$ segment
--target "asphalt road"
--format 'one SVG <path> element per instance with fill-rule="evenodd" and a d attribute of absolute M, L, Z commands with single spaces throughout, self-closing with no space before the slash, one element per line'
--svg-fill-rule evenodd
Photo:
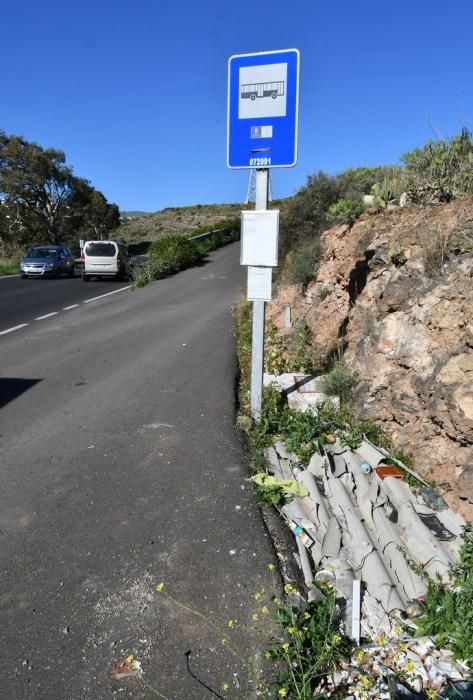
<path fill-rule="evenodd" d="M 85 284 L 82 280 L 80 270 L 76 269 L 74 278 L 63 277 L 56 279 L 48 278 L 30 279 L 24 280 L 19 277 L 0 277 L 0 333 L 21 324 L 33 322 L 37 318 L 50 313 L 58 312 L 71 305 L 83 303 L 87 299 L 128 286 L 130 284 L 111 280 L 98 280 L 94 279 Z"/>
<path fill-rule="evenodd" d="M 272 584 L 267 565 L 274 557 L 256 505 L 250 497 L 242 445 L 234 426 L 235 346 L 231 308 L 239 296 L 243 281 L 236 243 L 211 254 L 208 263 L 134 292 L 126 291 L 79 306 L 0 337 L 0 418 L 0 622 L 0 699 L 97 700 L 104 698 L 152 698 L 158 696 L 182 700 L 214 698 L 186 669 L 185 651 L 191 650 L 191 672 L 219 694 L 225 682 L 233 688 L 225 697 L 245 697 L 233 684 L 244 679 L 243 664 L 221 642 L 222 634 L 196 616 L 182 609 L 154 589 L 161 580 L 172 595 L 228 630 L 228 619 L 238 619 L 234 642 L 250 657 L 257 648 L 250 618 L 255 609 L 254 593 L 264 585 L 268 591 Z M 114 663 L 130 653 L 143 664 L 144 676 L 115 679 L 110 673 Z M 52 280 L 56 289 L 87 286 L 81 282 Z M 44 283 L 19 281 L 22 287 L 42 289 Z"/>

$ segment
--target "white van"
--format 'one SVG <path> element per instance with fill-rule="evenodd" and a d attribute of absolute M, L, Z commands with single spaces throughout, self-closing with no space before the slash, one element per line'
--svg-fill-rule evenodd
<path fill-rule="evenodd" d="M 126 280 L 132 279 L 132 265 L 125 244 L 120 241 L 108 241 L 85 241 L 82 251 L 82 258 L 84 265 L 82 277 L 83 281 L 87 281 L 94 276 L 99 278 L 104 277 Z"/>

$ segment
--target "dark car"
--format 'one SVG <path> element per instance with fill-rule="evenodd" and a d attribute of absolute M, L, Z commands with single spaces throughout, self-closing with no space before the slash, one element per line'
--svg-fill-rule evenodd
<path fill-rule="evenodd" d="M 22 278 L 51 276 L 59 278 L 62 274 L 66 274 L 71 277 L 74 275 L 74 258 L 69 248 L 63 246 L 51 245 L 34 246 L 23 258 L 20 264 L 20 273 Z"/>

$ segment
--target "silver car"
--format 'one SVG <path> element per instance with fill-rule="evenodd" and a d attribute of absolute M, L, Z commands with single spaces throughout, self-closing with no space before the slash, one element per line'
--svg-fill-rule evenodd
<path fill-rule="evenodd" d="M 31 248 L 29 252 L 24 256 L 20 264 L 20 274 L 23 279 L 30 277 L 43 277 L 48 276 L 59 277 L 63 274 L 67 274 L 71 278 L 74 274 L 74 258 L 69 248 L 63 246 L 51 245 L 42 245 Z"/>

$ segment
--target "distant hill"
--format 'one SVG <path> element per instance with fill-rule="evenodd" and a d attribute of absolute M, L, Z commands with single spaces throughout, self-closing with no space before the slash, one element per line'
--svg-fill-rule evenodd
<path fill-rule="evenodd" d="M 134 219 L 145 215 L 149 212 L 137 211 L 121 211 L 120 214 L 121 219 Z"/>
<path fill-rule="evenodd" d="M 128 244 L 137 244 L 147 241 L 152 241 L 171 234 L 182 235 L 191 235 L 200 229 L 217 225 L 227 220 L 238 219 L 243 209 L 253 209 L 255 204 L 243 205 L 235 202 L 234 204 L 200 204 L 182 207 L 170 207 L 154 213 L 142 214 L 136 211 L 137 217 L 130 216 L 135 212 L 128 212 L 121 215 L 131 217 L 122 219 L 120 230 L 120 237 Z M 272 209 L 281 206 L 286 200 L 271 203 Z"/>

